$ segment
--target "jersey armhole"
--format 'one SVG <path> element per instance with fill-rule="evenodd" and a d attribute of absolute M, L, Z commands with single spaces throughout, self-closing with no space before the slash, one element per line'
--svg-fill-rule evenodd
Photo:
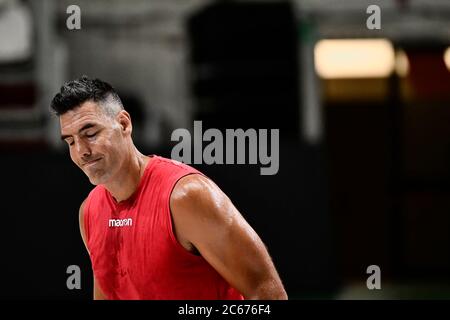
<path fill-rule="evenodd" d="M 186 256 L 193 259 L 203 259 L 202 255 L 197 255 L 189 251 L 183 247 L 176 237 L 174 232 L 173 223 L 173 219 L 171 210 L 170 205 L 170 201 L 172 193 L 175 187 L 180 180 L 185 177 L 194 174 L 198 174 L 207 178 L 203 173 L 196 171 L 189 171 L 191 172 L 186 172 L 179 176 L 174 179 L 170 186 L 168 196 L 166 200 L 167 216 L 166 214 L 167 223 L 167 227 L 169 235 L 171 242 L 178 250 L 180 252 Z"/>

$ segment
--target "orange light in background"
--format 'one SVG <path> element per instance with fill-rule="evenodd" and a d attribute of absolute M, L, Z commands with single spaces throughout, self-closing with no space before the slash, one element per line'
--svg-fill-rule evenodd
<path fill-rule="evenodd" d="M 444 61 L 446 66 L 449 71 L 450 71 L 450 46 L 449 49 L 448 47 L 444 53 Z"/>
<path fill-rule="evenodd" d="M 326 79 L 353 78 L 382 78 L 387 77 L 394 71 L 395 63 L 395 52 L 392 43 L 385 39 L 329 39 L 319 41 L 316 45 L 314 50 L 315 62 L 315 69 L 319 76 Z"/>
<path fill-rule="evenodd" d="M 398 76 L 401 77 L 406 77 L 409 73 L 409 71 L 410 67 L 408 58 L 404 50 L 398 50 L 396 54 L 395 61 L 395 70 Z"/>

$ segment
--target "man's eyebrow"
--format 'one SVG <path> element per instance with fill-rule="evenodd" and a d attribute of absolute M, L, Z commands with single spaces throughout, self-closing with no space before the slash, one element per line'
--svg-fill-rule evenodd
<path fill-rule="evenodd" d="M 85 130 L 93 127 L 97 125 L 93 123 L 88 123 L 83 126 L 83 127 L 78 130 L 78 133 L 80 133 Z M 65 140 L 67 138 L 72 136 L 70 135 L 61 135 L 61 140 Z"/>

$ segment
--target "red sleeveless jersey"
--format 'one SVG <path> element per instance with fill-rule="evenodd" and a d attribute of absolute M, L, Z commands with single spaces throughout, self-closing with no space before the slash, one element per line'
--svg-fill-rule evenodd
<path fill-rule="evenodd" d="M 201 300 L 216 299 L 243 299 L 242 295 L 227 283 L 204 258 L 188 252 L 177 240 L 173 232 L 169 201 L 172 190 L 179 179 L 189 174 L 201 174 L 199 171 L 185 164 L 158 156 L 153 156 L 147 165 L 137 189 L 129 199 L 118 203 L 103 186 L 97 186 L 89 194 L 84 209 L 84 220 L 87 246 L 89 250 L 93 272 L 102 290 L 109 299 L 147 299 L 182 300 L 197 299 Z"/>

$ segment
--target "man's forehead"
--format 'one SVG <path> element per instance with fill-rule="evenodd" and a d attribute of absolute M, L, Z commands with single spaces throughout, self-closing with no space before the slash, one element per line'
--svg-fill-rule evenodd
<path fill-rule="evenodd" d="M 85 103 L 80 106 L 74 109 L 68 111 L 60 116 L 61 131 L 69 130 L 70 131 L 79 129 L 87 123 L 92 123 L 96 124 L 104 122 L 104 116 L 99 109 L 96 104 L 92 103 Z"/>

